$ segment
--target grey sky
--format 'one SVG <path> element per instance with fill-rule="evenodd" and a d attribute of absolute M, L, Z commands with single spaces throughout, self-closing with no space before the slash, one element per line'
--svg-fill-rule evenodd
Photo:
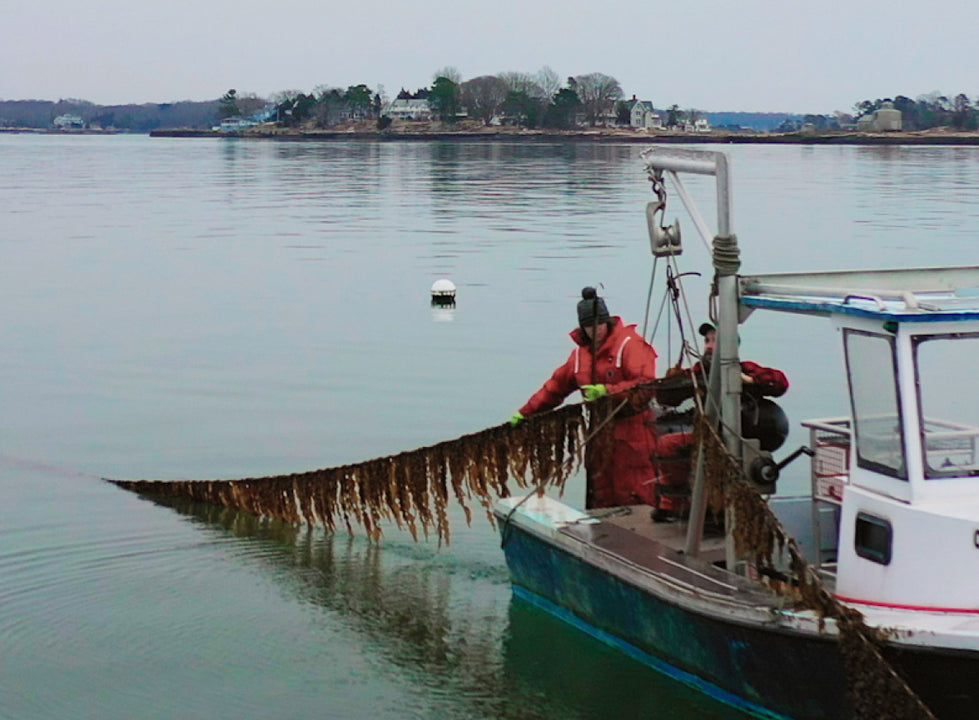
<path fill-rule="evenodd" d="M 393 97 L 401 87 L 413 90 L 431 83 L 434 70 L 453 65 L 464 79 L 506 71 L 535 72 L 546 64 L 562 77 L 600 71 L 618 79 L 627 97 L 634 94 L 662 108 L 675 103 L 683 109 L 808 112 L 851 111 L 854 102 L 903 94 L 913 97 L 935 91 L 950 95 L 964 92 L 974 100 L 979 89 L 973 62 L 976 8 L 974 0 L 946 0 L 941 3 L 907 3 L 879 0 L 795 2 L 788 0 L 621 0 L 611 3 L 577 0 L 498 0 L 473 4 L 454 0 L 347 0 L 282 0 L 260 3 L 239 0 L 171 0 L 146 3 L 129 0 L 4 0 L 0 17 L 0 100 L 79 98 L 102 104 L 215 99 L 230 88 L 265 96 L 281 90 L 364 83 Z"/>

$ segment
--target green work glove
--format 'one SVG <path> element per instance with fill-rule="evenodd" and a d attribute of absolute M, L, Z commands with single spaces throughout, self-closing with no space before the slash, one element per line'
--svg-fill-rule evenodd
<path fill-rule="evenodd" d="M 583 391 L 585 401 L 590 402 L 606 396 L 608 392 L 606 385 L 602 384 L 588 384 L 582 386 L 581 390 Z"/>
<path fill-rule="evenodd" d="M 521 421 L 525 419 L 524 415 L 518 411 L 510 418 L 509 423 L 512 426 L 517 426 Z"/>

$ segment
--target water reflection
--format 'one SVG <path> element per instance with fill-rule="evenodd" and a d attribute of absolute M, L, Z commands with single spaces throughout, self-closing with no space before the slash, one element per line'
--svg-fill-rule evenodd
<path fill-rule="evenodd" d="M 634 144 L 286 142 L 0 135 L 0 214 L 3 218 L 1 309 L 8 350 L 1 358 L 4 446 L 10 451 L 98 474 L 121 477 L 249 477 L 355 462 L 439 441 L 503 421 L 559 360 L 581 286 L 604 282 L 614 311 L 637 323 L 648 292 L 650 260 L 643 208 L 651 197 Z M 227 529 L 217 521 L 132 506 L 129 494 L 39 482 L 7 470 L 4 531 L 6 596 L 0 626 L 10 662 L 0 672 L 3 717 L 140 717 L 142 707 L 170 705 L 170 717 L 270 714 L 284 694 L 292 715 L 322 715 L 325 695 L 349 717 L 420 717 L 403 704 L 421 705 L 423 717 L 633 717 L 636 702 L 682 706 L 682 694 L 569 628 L 512 603 L 501 556 L 484 522 L 442 554 L 391 539 L 375 552 L 362 541 L 255 526 L 247 516 Z M 746 273 L 973 262 L 978 208 L 979 148 L 735 146 L 729 147 L 734 167 L 736 222 Z M 847 405 L 833 329 L 826 323 L 755 313 L 743 334 L 746 356 L 785 370 L 793 383 L 784 407 L 792 419 L 838 415 Z M 438 277 L 451 277 L 461 289 L 454 322 L 433 322 L 427 288 Z M 714 217 L 712 178 L 696 176 L 686 184 L 707 219 Z M 686 223 L 683 269 L 705 271 L 706 252 Z M 705 316 L 709 277 L 688 281 L 695 323 Z M 235 658 L 228 678 L 211 669 L 227 658 Z M 667 341 L 656 338 L 663 358 L 674 356 Z M 712 706 L 685 717 L 717 716 Z M 684 215 L 674 196 L 667 215 Z"/>
<path fill-rule="evenodd" d="M 475 253 L 489 253 L 498 248 L 517 249 L 532 243 L 539 247 L 519 271 L 537 273 L 586 254 L 595 257 L 634 242 L 634 237 L 624 238 L 611 233 L 594 209 L 601 204 L 605 213 L 616 214 L 631 192 L 643 187 L 625 168 L 635 165 L 639 147 L 612 144 L 511 142 L 465 143 L 439 142 L 427 144 L 429 170 L 426 191 L 434 232 L 432 242 L 438 257 L 454 259 Z"/>
<path fill-rule="evenodd" d="M 930 244 L 940 240 L 950 227 L 961 223 L 964 218 L 976 218 L 979 213 L 974 201 L 979 165 L 979 148 L 970 147 L 892 146 L 863 146 L 855 149 L 853 171 L 848 182 L 854 194 L 854 207 L 859 214 L 855 219 L 857 223 L 870 225 L 871 230 L 885 230 L 893 234 L 894 249 L 904 250 L 916 243 Z"/>
<path fill-rule="evenodd" d="M 204 240 L 232 238 L 260 243 L 268 237 L 289 239 L 288 247 L 312 244 L 294 242 L 297 237 L 316 240 L 317 252 L 296 254 L 299 260 L 335 261 L 331 247 L 347 246 L 348 259 L 363 251 L 372 253 L 427 245 L 432 251 L 418 260 L 433 263 L 433 272 L 451 272 L 469 256 L 540 242 L 544 246 L 523 269 L 535 271 L 548 264 L 621 247 L 624 242 L 611 233 L 595 207 L 601 203 L 605 213 L 618 214 L 628 201 L 624 194 L 642 187 L 636 159 L 640 147 L 614 144 L 527 142 L 445 142 L 391 143 L 332 140 L 327 142 L 263 142 L 230 138 L 207 145 L 221 161 L 212 169 L 196 169 L 194 194 L 220 193 L 215 199 L 223 208 L 219 224 L 206 227 L 196 221 L 192 237 Z"/>
<path fill-rule="evenodd" d="M 501 199 L 519 206 L 533 205 L 536 194 L 558 187 L 571 191 L 596 191 L 620 186 L 622 178 L 617 172 L 609 172 L 610 166 L 615 167 L 635 160 L 637 150 L 628 146 L 569 143 L 560 144 L 516 142 L 470 143 L 437 142 L 430 144 L 431 192 L 474 194 L 476 202 L 495 202 Z"/>
<path fill-rule="evenodd" d="M 629 717 L 741 719 L 742 715 L 664 677 L 510 595 L 505 569 L 500 566 L 485 566 L 417 545 L 371 544 L 362 538 L 330 535 L 221 508 L 185 502 L 152 501 L 171 508 L 205 528 L 234 536 L 241 543 L 235 555 L 246 563 L 261 565 L 278 585 L 300 599 L 330 612 L 359 634 L 360 640 L 397 672 L 410 677 L 418 692 L 437 706 L 439 717 L 521 718 L 603 720 L 610 717 Z"/>
<path fill-rule="evenodd" d="M 504 689 L 514 698 L 547 697 L 548 713 L 537 717 L 603 719 L 618 717 L 643 718 L 711 718 L 715 720 L 744 720 L 745 714 L 714 702 L 630 660 L 617 651 L 598 643 L 541 610 L 515 598 L 509 606 L 509 629 L 504 649 Z"/>
<path fill-rule="evenodd" d="M 234 555 L 246 563 L 262 565 L 278 585 L 286 588 L 295 597 L 330 611 L 364 636 L 362 641 L 371 644 L 374 651 L 402 672 L 424 676 L 426 684 L 438 680 L 452 684 L 455 690 L 482 703 L 493 702 L 485 688 L 498 686 L 500 645 L 506 621 L 457 597 L 453 587 L 456 571 L 467 575 L 457 582 L 467 585 L 472 577 L 494 586 L 505 579 L 497 569 L 476 566 L 452 567 L 457 561 L 420 545 L 382 547 L 360 537 L 337 536 L 212 506 L 183 502 L 154 501 L 212 529 L 221 529 L 242 541 Z"/>
<path fill-rule="evenodd" d="M 432 319 L 436 322 L 451 322 L 455 320 L 455 311 L 454 306 L 450 307 L 436 305 L 432 304 Z"/>

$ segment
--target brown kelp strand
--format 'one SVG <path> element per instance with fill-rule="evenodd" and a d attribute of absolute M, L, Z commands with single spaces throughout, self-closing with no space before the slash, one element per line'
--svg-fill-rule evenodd
<path fill-rule="evenodd" d="M 122 487 L 147 496 L 188 499 L 297 523 L 321 524 L 333 532 L 342 523 L 350 533 L 358 525 L 373 539 L 380 539 L 385 522 L 408 530 L 416 540 L 434 534 L 440 541 L 448 543 L 451 537 L 447 507 L 452 496 L 464 510 L 467 523 L 471 522 L 473 503 L 481 505 L 492 523 L 491 505 L 496 498 L 509 496 L 513 482 L 520 488 L 551 486 L 562 489 L 568 477 L 579 467 L 586 418 L 582 404 L 569 404 L 557 410 L 528 418 L 516 426 L 506 424 L 419 449 L 354 464 L 285 475 L 245 479 L 187 481 L 109 480 Z M 596 403 L 595 412 L 607 404 Z"/>
<path fill-rule="evenodd" d="M 856 718 L 863 720 L 881 717 L 934 720 L 934 715 L 885 658 L 886 633 L 868 626 L 860 612 L 839 602 L 827 591 L 815 569 L 809 565 L 795 541 L 788 536 L 765 500 L 744 474 L 736 459 L 728 452 L 717 432 L 700 415 L 695 431 L 703 449 L 708 490 L 708 504 L 713 512 L 722 512 L 725 506 L 731 509 L 734 523 L 733 534 L 736 550 L 740 556 L 750 558 L 763 577 L 781 578 L 784 574 L 764 571 L 774 570 L 774 556 L 788 551 L 790 579 L 769 581 L 773 592 L 788 598 L 797 608 L 815 611 L 822 620 L 833 619 L 838 627 L 840 650 L 846 672 L 848 695 Z"/>

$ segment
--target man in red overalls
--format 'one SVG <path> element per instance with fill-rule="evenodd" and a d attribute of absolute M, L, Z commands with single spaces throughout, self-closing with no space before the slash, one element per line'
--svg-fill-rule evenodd
<path fill-rule="evenodd" d="M 766 398 L 783 396 L 789 386 L 789 381 L 782 371 L 749 361 L 741 361 L 742 395 L 742 433 L 744 437 L 758 439 L 762 450 L 773 451 L 782 445 L 789 431 L 788 422 L 780 407 Z M 661 495 L 677 494 L 681 496 L 688 491 L 694 436 L 693 432 L 675 432 L 658 436 L 656 461 L 661 473 Z M 703 359 L 685 372 L 691 379 L 697 377 L 701 390 L 706 386 L 708 371 L 717 343 L 715 325 L 704 322 L 697 331 L 704 339 Z M 661 404 L 677 405 L 695 394 L 695 385 L 691 382 L 684 387 L 674 390 L 668 403 L 660 396 Z M 678 511 L 682 514 L 688 509 L 684 501 L 675 501 L 670 505 L 659 504 L 660 513 L 653 518 L 669 518 Z"/>
<path fill-rule="evenodd" d="M 636 325 L 625 325 L 619 316 L 610 316 L 604 301 L 591 286 L 582 289 L 582 298 L 577 307 L 579 326 L 569 334 L 576 345 L 569 357 L 510 420 L 515 425 L 525 417 L 558 407 L 574 390 L 580 390 L 586 402 L 611 394 L 621 393 L 641 383 L 655 380 L 657 352 L 635 329 Z M 587 483 L 586 508 L 611 507 L 646 503 L 655 507 L 657 472 L 652 460 L 656 445 L 655 414 L 648 402 L 630 402 L 621 408 L 611 422 L 614 439 L 610 442 L 591 443 L 586 447 L 585 460 Z"/>
<path fill-rule="evenodd" d="M 778 369 L 766 367 L 750 361 L 740 361 L 743 392 L 753 397 L 761 397 L 765 396 L 778 397 L 784 394 L 790 385 L 784 373 Z M 715 350 L 717 342 L 715 325 L 704 322 L 699 328 L 698 332 L 704 338 L 703 365 L 699 362 L 691 369 L 691 373 L 701 373 L 702 377 L 706 378 L 706 371 Z"/>

